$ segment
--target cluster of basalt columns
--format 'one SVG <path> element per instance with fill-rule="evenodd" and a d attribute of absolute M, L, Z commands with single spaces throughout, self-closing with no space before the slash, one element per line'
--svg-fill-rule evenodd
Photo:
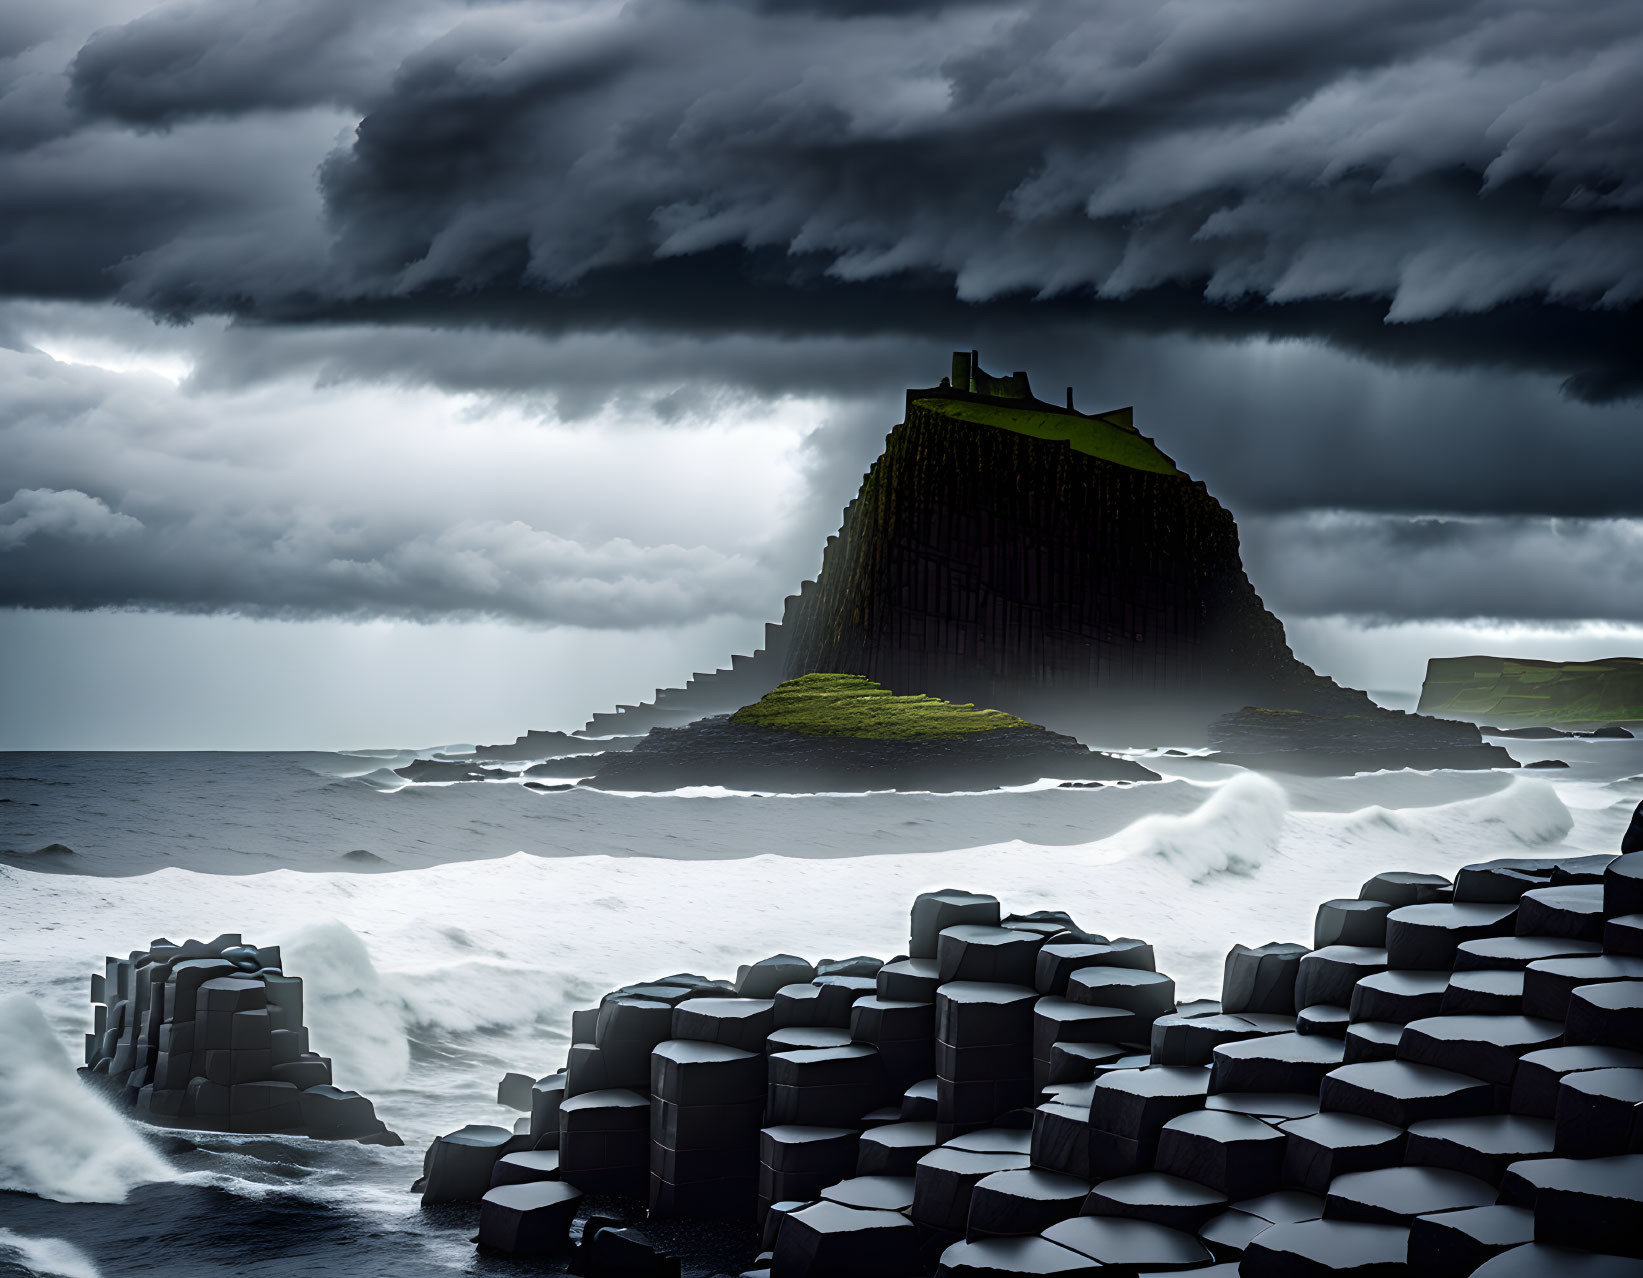
<path fill-rule="evenodd" d="M 598 1008 L 577 1014 L 568 1067 L 538 1080 L 510 1074 L 498 1099 L 531 1112 L 513 1127 L 475 1127 L 435 1140 L 421 1187 L 427 1200 L 480 1199 L 482 1246 L 570 1250 L 574 1273 L 606 1273 L 588 1251 L 608 1229 L 659 1275 L 677 1264 L 644 1235 L 644 1216 L 717 1215 L 754 1225 L 764 1249 L 743 1272 L 760 1277 L 1146 1273 L 1183 1271 L 1264 1278 L 1325 1274 L 1524 1276 L 1579 1263 L 1581 1274 L 1635 1275 L 1643 1261 L 1643 853 L 1474 864 L 1451 880 L 1413 872 L 1375 875 L 1356 897 L 1321 904 L 1311 942 L 1238 946 L 1227 956 L 1221 1000 L 1181 1003 L 1145 941 L 1086 933 L 1060 911 L 1008 916 L 995 898 L 949 889 L 916 900 L 906 957 L 812 963 L 784 954 L 742 968 L 733 982 L 682 973 L 610 992 Z M 602 1213 L 572 1251 L 576 1199 L 584 1189 L 629 1195 L 625 1220 Z"/>

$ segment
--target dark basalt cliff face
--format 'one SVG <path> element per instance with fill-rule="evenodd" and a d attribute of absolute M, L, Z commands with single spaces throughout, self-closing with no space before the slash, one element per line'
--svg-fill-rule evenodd
<path fill-rule="evenodd" d="M 911 402 L 828 547 L 814 591 L 788 609 L 787 675 L 822 669 L 861 674 L 891 687 L 998 707 L 1079 735 L 1139 717 L 1155 732 L 1162 718 L 1190 716 L 1200 728 L 1213 713 L 1247 704 L 1340 708 L 1357 699 L 1295 660 L 1278 620 L 1267 611 L 1242 570 L 1235 522 L 1198 481 L 1121 465 L 1048 440 L 951 418 Z"/>
<path fill-rule="evenodd" d="M 1025 784 L 1047 777 L 1068 780 L 1156 780 L 1158 775 L 1132 761 L 1090 751 L 1074 739 L 1037 727 L 1005 728 L 954 739 L 871 739 L 812 735 L 733 723 L 727 716 L 715 716 L 681 728 L 657 728 L 631 753 L 606 755 L 587 787 L 610 790 L 657 791 L 700 785 L 787 792 L 889 790 L 970 790 Z"/>
<path fill-rule="evenodd" d="M 1247 706 L 1295 710 L 1332 719 L 1351 717 L 1362 749 L 1382 727 L 1395 747 L 1429 732 L 1431 749 L 1448 743 L 1453 729 L 1428 718 L 1393 714 L 1300 663 L 1242 569 L 1236 523 L 1228 511 L 1130 424 L 1128 411 L 1086 415 L 1032 398 L 1025 374 L 994 378 L 959 354 L 953 384 L 908 392 L 906 409 L 826 548 L 819 577 L 787 600 L 781 624 L 767 627 L 764 649 L 677 689 L 658 690 L 655 702 L 594 717 L 588 734 L 639 733 L 733 710 L 790 678 L 819 670 L 862 675 L 897 691 L 994 706 L 1096 745 L 1203 741 L 1211 721 Z M 1463 748 L 1482 744 L 1471 728 Z"/>

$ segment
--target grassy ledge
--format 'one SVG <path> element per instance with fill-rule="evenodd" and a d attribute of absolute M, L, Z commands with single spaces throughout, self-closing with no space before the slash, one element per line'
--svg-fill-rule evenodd
<path fill-rule="evenodd" d="M 1133 429 L 1099 418 L 929 397 L 915 400 L 914 405 L 959 420 L 1003 429 L 1041 439 L 1065 441 L 1074 450 L 1134 469 L 1173 476 L 1184 473 L 1149 439 Z"/>
<path fill-rule="evenodd" d="M 815 672 L 783 683 L 757 702 L 742 708 L 731 717 L 733 723 L 788 731 L 807 735 L 889 740 L 956 739 L 1000 729 L 1035 726 L 1007 712 L 952 703 L 924 695 L 897 695 L 863 676 Z"/>

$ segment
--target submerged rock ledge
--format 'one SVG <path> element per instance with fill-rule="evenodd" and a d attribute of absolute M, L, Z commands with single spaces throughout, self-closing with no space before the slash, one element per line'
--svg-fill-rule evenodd
<path fill-rule="evenodd" d="M 1406 769 L 1429 770 L 1444 769 L 1471 770 L 1519 767 L 1505 748 L 1483 742 L 1480 729 L 1470 723 L 1377 708 L 1374 714 L 1324 714 L 1290 709 L 1249 706 L 1222 716 L 1209 726 L 1213 760 L 1257 770 L 1312 775 L 1348 775 L 1359 772 Z"/>
<path fill-rule="evenodd" d="M 1063 780 L 1157 780 L 1157 774 L 1132 761 L 1092 751 L 1076 740 L 1007 714 L 925 696 L 899 696 L 860 676 L 818 673 L 787 681 L 752 705 L 679 728 L 654 728 L 631 753 L 606 755 L 585 785 L 606 790 L 657 791 L 702 785 L 782 791 L 975 790 L 1030 783 L 1047 777 Z"/>
<path fill-rule="evenodd" d="M 711 785 L 743 790 L 818 791 L 919 790 L 942 791 L 978 790 L 1030 783 L 1046 777 L 1067 780 L 1157 780 L 1157 774 L 1132 761 L 1091 751 L 1075 740 L 1038 727 L 1008 728 L 964 738 L 936 740 L 883 740 L 812 736 L 794 732 L 738 724 L 720 715 L 682 728 L 656 728 L 635 751 L 603 758 L 596 774 L 581 784 L 592 788 L 626 791 L 665 791 L 687 786 Z"/>

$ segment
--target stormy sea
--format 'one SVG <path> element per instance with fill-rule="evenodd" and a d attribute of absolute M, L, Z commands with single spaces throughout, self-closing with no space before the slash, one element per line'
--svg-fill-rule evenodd
<path fill-rule="evenodd" d="M 0 754 L 0 1274 L 119 1275 L 505 1274 L 543 1271 L 475 1253 L 476 1207 L 423 1208 L 410 1188 L 430 1138 L 468 1122 L 512 1123 L 495 1094 L 505 1071 L 542 1075 L 563 1065 L 571 1013 L 615 986 L 681 970 L 726 977 L 741 963 L 782 950 L 818 958 L 902 953 L 913 895 L 949 885 L 997 894 L 1011 909 L 1066 908 L 1086 929 L 1149 939 L 1183 999 L 1217 996 L 1223 955 L 1233 943 L 1309 939 L 1316 902 L 1349 894 L 1382 869 L 1452 872 L 1469 861 L 1503 856 L 1612 851 L 1643 791 L 1643 740 L 1503 741 L 1522 764 L 1554 758 L 1569 766 L 1474 772 L 1387 772 L 1340 778 L 1265 776 L 1160 748 L 1134 751 L 1160 781 L 1071 787 L 1056 782 L 974 794 L 773 795 L 699 789 L 652 795 L 528 788 L 523 778 L 409 784 L 394 770 L 433 753 Z M 403 1147 L 149 1129 L 121 1114 L 75 1075 L 90 1019 L 87 982 L 106 954 L 225 931 L 283 948 L 286 970 L 303 978 L 314 1048 L 333 1059 L 337 1084 L 366 1093 Z M 661 1234 L 693 1274 L 713 1274 L 754 1238 Z"/>

